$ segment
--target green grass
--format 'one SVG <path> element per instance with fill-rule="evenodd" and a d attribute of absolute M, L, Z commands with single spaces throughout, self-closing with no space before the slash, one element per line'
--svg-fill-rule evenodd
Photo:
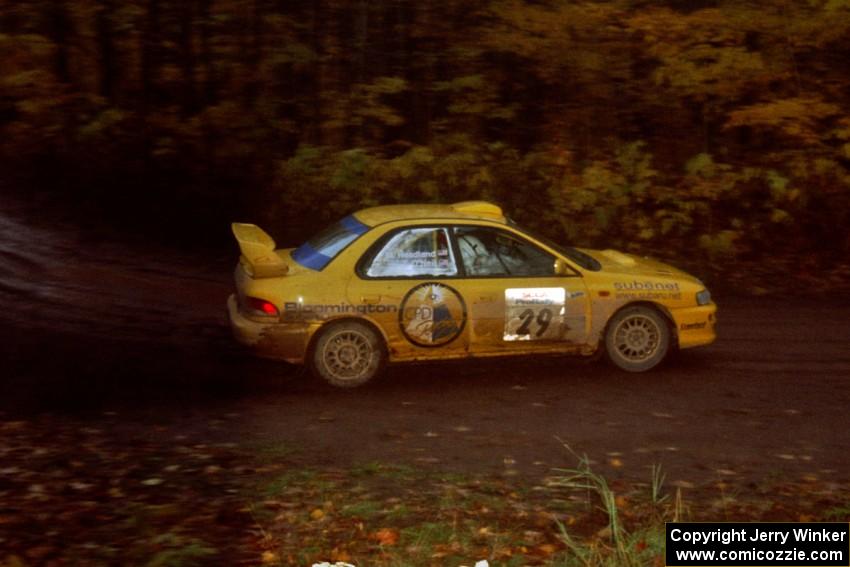
<path fill-rule="evenodd" d="M 370 519 L 379 516 L 384 516 L 382 503 L 370 500 L 365 500 L 356 503 L 344 505 L 340 511 L 341 514 L 345 516 L 366 519 Z"/>
<path fill-rule="evenodd" d="M 170 532 L 156 537 L 152 542 L 153 547 L 161 549 L 146 563 L 144 567 L 188 567 L 199 564 L 205 559 L 217 554 L 217 550 L 198 540 L 190 539 Z"/>
<path fill-rule="evenodd" d="M 827 510 L 824 514 L 824 518 L 828 520 L 832 520 L 845 522 L 850 520 L 850 504 L 846 505 L 836 506 Z"/>
<path fill-rule="evenodd" d="M 349 474 L 355 477 L 380 477 L 387 480 L 399 480 L 406 481 L 423 477 L 424 472 L 409 466 L 400 464 L 391 464 L 372 461 L 372 462 L 361 463 L 356 465 L 349 470 Z"/>
<path fill-rule="evenodd" d="M 266 442 L 262 443 L 252 443 L 242 448 L 249 454 L 251 459 L 263 464 L 276 463 L 290 458 L 298 453 L 299 449 L 286 443 L 278 442 Z"/>
<path fill-rule="evenodd" d="M 429 547 L 439 544 L 449 544 L 456 536 L 455 529 L 449 524 L 442 522 L 425 522 L 402 530 L 401 535 L 401 541 L 406 544 L 414 546 L 418 548 Z"/>
<path fill-rule="evenodd" d="M 585 493 L 607 519 L 607 527 L 599 532 L 592 538 L 579 538 L 571 534 L 562 521 L 556 521 L 561 540 L 570 552 L 559 560 L 566 566 L 579 565 L 587 567 L 606 566 L 627 567 L 651 564 L 653 559 L 661 555 L 664 549 L 664 521 L 679 521 L 684 509 L 680 493 L 678 490 L 673 507 L 661 507 L 670 496 L 663 491 L 665 476 L 660 466 L 653 465 L 648 499 L 643 513 L 645 517 L 644 522 L 631 532 L 626 529 L 622 521 L 617 497 L 605 478 L 591 469 L 587 455 L 577 456 L 568 445 L 564 447 L 579 459 L 577 468 L 560 470 L 560 474 L 551 480 L 553 485 L 571 492 Z"/>
<path fill-rule="evenodd" d="M 264 485 L 263 489 L 263 493 L 269 496 L 277 495 L 294 488 L 300 489 L 306 486 L 314 486 L 320 477 L 316 471 L 306 470 L 296 470 L 294 471 L 289 471 L 278 476 Z"/>
<path fill-rule="evenodd" d="M 409 564 L 423 565 L 433 561 L 435 554 L 439 554 L 439 563 L 444 564 L 462 564 L 464 559 L 462 551 L 469 547 L 469 534 L 457 531 L 458 526 L 451 522 L 441 521 L 443 522 L 425 522 L 406 528 L 401 531 L 400 545 L 408 556 Z"/>
<path fill-rule="evenodd" d="M 412 516 L 416 512 L 403 503 L 400 503 L 395 505 L 392 509 L 386 511 L 384 518 L 384 520 L 391 524 L 397 524 Z"/>

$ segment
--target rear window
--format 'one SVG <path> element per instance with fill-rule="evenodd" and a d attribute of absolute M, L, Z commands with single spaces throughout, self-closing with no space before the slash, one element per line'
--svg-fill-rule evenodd
<path fill-rule="evenodd" d="M 294 250 L 291 257 L 301 265 L 314 270 L 321 270 L 345 248 L 360 236 L 368 231 L 369 227 L 357 220 L 354 216 L 350 215 L 325 229 Z"/>

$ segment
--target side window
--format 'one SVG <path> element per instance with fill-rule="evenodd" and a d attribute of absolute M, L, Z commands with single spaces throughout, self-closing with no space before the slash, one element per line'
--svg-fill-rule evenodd
<path fill-rule="evenodd" d="M 514 276 L 533 277 L 545 277 L 554 276 L 554 256 L 524 240 L 504 231 L 493 228 L 472 226 L 455 228 L 455 234 L 466 274 L 470 276 L 510 277 Z"/>
<path fill-rule="evenodd" d="M 457 265 L 449 241 L 447 228 L 412 228 L 403 230 L 393 235 L 374 256 L 365 269 L 365 276 L 370 277 L 441 277 L 457 275 Z"/>

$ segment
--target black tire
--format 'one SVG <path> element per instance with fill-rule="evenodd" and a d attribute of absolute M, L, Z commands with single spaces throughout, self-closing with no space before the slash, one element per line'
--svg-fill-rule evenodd
<path fill-rule="evenodd" d="M 608 325 L 605 337 L 606 356 L 614 365 L 628 372 L 643 372 L 654 368 L 664 360 L 670 349 L 670 330 L 666 320 L 658 311 L 646 306 L 634 306 L 624 308 L 613 316 Z"/>
<path fill-rule="evenodd" d="M 365 384 L 380 373 L 386 361 L 386 350 L 381 336 L 369 325 L 355 321 L 347 321 L 338 323 L 333 323 L 321 330 L 311 354 L 310 365 L 312 372 L 318 377 L 335 387 L 352 388 Z"/>

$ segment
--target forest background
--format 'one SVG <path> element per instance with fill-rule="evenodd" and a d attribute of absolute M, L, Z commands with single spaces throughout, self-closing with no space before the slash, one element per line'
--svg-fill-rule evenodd
<path fill-rule="evenodd" d="M 850 285 L 850 0 L 599 0 L 595 1 L 441 0 L 0 0 L 0 190 L 42 194 L 51 208 L 85 211 L 86 222 L 105 223 L 185 242 L 224 242 L 231 219 L 263 224 L 283 245 L 293 245 L 349 211 L 376 204 L 487 199 L 498 203 L 517 221 L 561 242 L 590 247 L 611 247 L 666 259 L 689 268 L 716 285 L 756 293 L 833 291 Z"/>

